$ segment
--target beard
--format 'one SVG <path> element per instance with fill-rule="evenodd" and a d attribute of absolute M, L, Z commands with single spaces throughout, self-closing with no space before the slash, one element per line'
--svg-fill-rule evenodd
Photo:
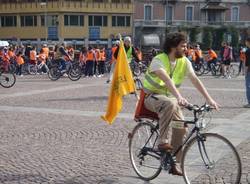
<path fill-rule="evenodd" d="M 176 51 L 175 54 L 175 58 L 179 58 L 183 57 L 184 53 L 179 51 Z"/>

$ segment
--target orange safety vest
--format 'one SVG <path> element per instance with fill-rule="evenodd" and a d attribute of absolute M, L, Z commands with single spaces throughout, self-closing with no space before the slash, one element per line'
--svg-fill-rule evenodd
<path fill-rule="evenodd" d="M 94 61 L 94 53 L 91 49 L 91 51 L 88 51 L 87 54 L 87 61 Z"/>
<path fill-rule="evenodd" d="M 79 60 L 79 61 L 85 63 L 86 61 L 86 56 L 81 52 L 80 51 Z"/>
<path fill-rule="evenodd" d="M 11 58 L 13 58 L 15 55 L 13 51 L 9 50 L 8 51 L 8 56 Z"/>
<path fill-rule="evenodd" d="M 104 51 L 102 49 L 99 53 L 99 59 L 97 60 L 101 61 L 105 61 L 106 60 L 106 56 Z"/>
<path fill-rule="evenodd" d="M 209 56 L 209 60 L 212 60 L 217 58 L 217 53 L 216 55 L 215 51 L 211 50 L 208 51 Z"/>
<path fill-rule="evenodd" d="M 194 49 L 189 49 L 188 52 L 188 57 L 192 59 L 192 61 L 196 61 L 196 57 L 195 54 Z"/>
<path fill-rule="evenodd" d="M 195 52 L 198 57 L 198 58 L 202 58 L 202 52 L 199 48 L 198 50 L 195 50 Z"/>
<path fill-rule="evenodd" d="M 46 61 L 46 54 L 44 52 L 43 54 L 39 54 L 39 60 L 44 64 Z"/>
<path fill-rule="evenodd" d="M 3 57 L 3 61 L 9 63 L 10 57 L 9 58 L 8 54 L 4 54 Z"/>
<path fill-rule="evenodd" d="M 245 52 L 241 51 L 240 52 L 240 60 L 244 62 L 246 61 L 246 57 Z"/>
<path fill-rule="evenodd" d="M 138 51 L 137 54 L 139 60 L 141 61 L 142 59 L 142 52 L 140 51 Z"/>
<path fill-rule="evenodd" d="M 30 60 L 35 61 L 36 59 L 36 55 L 37 55 L 36 51 L 32 50 L 31 52 L 30 50 Z"/>
<path fill-rule="evenodd" d="M 46 47 L 42 48 L 42 49 L 46 57 L 46 60 L 49 56 L 49 48 Z"/>
<path fill-rule="evenodd" d="M 19 65 L 25 64 L 24 63 L 24 58 L 23 60 L 22 56 L 17 56 L 17 59 L 16 57 L 17 60 L 16 59 L 18 66 Z"/>

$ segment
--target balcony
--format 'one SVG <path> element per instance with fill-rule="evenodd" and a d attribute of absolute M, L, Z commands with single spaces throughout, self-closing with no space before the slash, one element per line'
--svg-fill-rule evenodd
<path fill-rule="evenodd" d="M 134 26 L 137 27 L 177 27 L 181 26 L 188 27 L 196 27 L 211 26 L 215 27 L 220 26 L 233 26 L 243 28 L 250 27 L 250 21 L 203 21 L 195 20 L 191 21 L 181 20 L 176 20 L 170 21 L 160 20 L 154 21 L 156 20 L 148 21 L 140 19 L 136 19 L 135 21 L 134 19 Z"/>
<path fill-rule="evenodd" d="M 222 0 L 206 0 L 207 3 L 213 3 L 218 4 L 222 2 Z"/>

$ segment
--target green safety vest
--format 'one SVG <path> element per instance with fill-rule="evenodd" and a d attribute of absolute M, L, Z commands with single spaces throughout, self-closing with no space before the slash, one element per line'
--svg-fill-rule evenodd
<path fill-rule="evenodd" d="M 132 59 L 132 48 L 131 45 L 126 54 L 127 56 L 128 62 L 130 63 Z"/>
<path fill-rule="evenodd" d="M 177 59 L 175 69 L 174 68 L 172 72 L 171 69 L 171 65 L 168 57 L 167 54 L 163 53 L 158 55 L 155 58 L 159 59 L 162 62 L 167 73 L 170 77 L 174 83 L 177 88 L 181 85 L 185 77 L 186 73 L 186 66 L 187 68 L 186 58 L 184 57 Z M 150 73 L 148 69 L 145 75 L 145 78 L 143 82 L 143 86 L 146 93 L 154 93 L 161 94 L 170 95 L 170 93 L 165 84 L 162 80 L 153 73 Z"/>

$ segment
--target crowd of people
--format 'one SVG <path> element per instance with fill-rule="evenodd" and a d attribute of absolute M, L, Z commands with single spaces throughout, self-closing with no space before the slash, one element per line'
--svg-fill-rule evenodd
<path fill-rule="evenodd" d="M 15 71 L 17 75 L 23 76 L 23 72 L 22 74 L 24 64 L 35 65 L 40 65 L 43 73 L 47 73 L 49 70 L 48 65 L 47 67 L 49 61 L 54 61 L 59 63 L 61 67 L 62 72 L 67 71 L 67 66 L 70 62 L 77 61 L 84 67 L 83 72 L 84 76 L 89 77 L 103 77 L 105 72 L 107 71 L 106 64 L 111 65 L 111 74 L 114 68 L 115 61 L 116 61 L 119 48 L 119 41 L 115 41 L 111 49 L 107 49 L 103 46 L 95 46 L 83 47 L 78 51 L 74 50 L 73 46 L 65 43 L 61 43 L 49 48 L 47 44 L 43 44 L 41 48 L 37 49 L 36 47 L 29 44 L 25 46 L 22 45 L 18 46 L 14 46 L 4 47 L 0 48 L 0 60 L 2 68 L 7 72 L 12 64 L 16 66 L 16 71 Z M 132 60 L 132 56 L 137 61 L 142 61 L 142 54 L 140 50 L 132 46 L 130 37 L 125 37 L 124 42 L 125 48 L 128 55 L 131 54 L 130 61 Z M 107 82 L 110 82 L 112 75 L 109 75 Z"/>
<path fill-rule="evenodd" d="M 108 76 L 107 83 L 111 81 L 112 76 L 119 49 L 119 41 L 115 41 L 111 49 L 107 49 L 103 46 L 96 46 L 82 47 L 79 51 L 75 51 L 72 45 L 67 45 L 64 43 L 58 44 L 51 48 L 50 48 L 45 44 L 39 49 L 29 44 L 25 46 L 24 45 L 4 47 L 0 48 L 0 60 L 3 70 L 8 72 L 10 64 L 14 64 L 16 67 L 15 71 L 17 75 L 23 76 L 23 66 L 27 63 L 31 65 L 39 65 L 43 74 L 49 72 L 48 61 L 56 61 L 60 63 L 62 72 L 68 69 L 67 68 L 68 63 L 77 60 L 84 67 L 83 72 L 83 76 L 88 77 L 103 77 L 105 72 L 111 72 Z M 238 74 L 244 74 L 245 56 L 246 47 L 241 46 L 237 55 L 232 46 L 226 42 L 223 42 L 220 51 L 216 53 L 212 48 L 208 48 L 202 51 L 199 44 L 189 44 L 185 52 L 186 57 L 192 62 L 193 66 L 197 63 L 202 63 L 206 62 L 210 69 L 212 64 L 220 63 L 222 66 L 222 76 L 226 78 L 231 78 L 227 71 L 232 61 L 239 61 L 239 67 Z M 138 62 L 143 61 L 143 52 L 137 47 L 133 47 L 130 36 L 124 37 L 124 45 L 127 55 L 129 64 L 132 60 Z M 152 58 L 157 54 L 155 49 L 152 49 L 151 53 Z M 147 60 L 147 65 L 151 62 Z"/>

